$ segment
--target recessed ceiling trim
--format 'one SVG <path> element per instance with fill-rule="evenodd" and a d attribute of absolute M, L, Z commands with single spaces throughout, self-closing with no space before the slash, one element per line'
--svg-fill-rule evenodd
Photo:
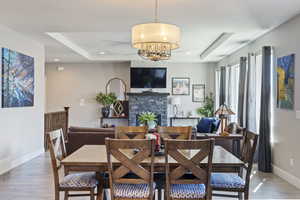
<path fill-rule="evenodd" d="M 200 58 L 203 59 L 204 59 L 217 48 L 227 40 L 234 34 L 232 33 L 224 33 L 226 32 L 223 33 L 214 41 L 200 54 Z"/>
<path fill-rule="evenodd" d="M 46 32 L 47 35 L 58 41 L 75 52 L 89 60 L 94 60 L 87 51 L 83 49 L 79 46 L 70 40 L 61 33 L 53 32 Z"/>

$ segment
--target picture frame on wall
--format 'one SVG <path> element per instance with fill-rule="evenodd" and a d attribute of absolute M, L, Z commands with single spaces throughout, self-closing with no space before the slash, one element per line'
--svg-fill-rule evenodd
<path fill-rule="evenodd" d="M 205 84 L 193 84 L 192 87 L 192 102 L 197 102 L 201 103 L 205 102 Z"/>
<path fill-rule="evenodd" d="M 190 78 L 186 77 L 173 77 L 172 80 L 172 95 L 190 95 Z"/>

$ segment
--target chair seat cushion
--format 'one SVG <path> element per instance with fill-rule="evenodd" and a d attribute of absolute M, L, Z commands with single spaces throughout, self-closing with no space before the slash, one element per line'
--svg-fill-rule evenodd
<path fill-rule="evenodd" d="M 170 196 L 171 198 L 186 199 L 194 199 L 203 198 L 205 195 L 205 185 L 203 184 L 172 184 L 170 188 Z"/>
<path fill-rule="evenodd" d="M 76 188 L 91 188 L 96 187 L 97 183 L 95 173 L 73 173 L 75 174 L 70 174 L 64 177 L 61 183 L 60 182 L 60 187 L 65 188 L 75 187 Z"/>
<path fill-rule="evenodd" d="M 150 188 L 148 184 L 114 184 L 114 196 L 117 198 L 148 198 L 150 194 Z M 153 183 L 153 192 L 155 188 L 155 183 Z"/>
<path fill-rule="evenodd" d="M 242 188 L 245 186 L 245 182 L 242 178 L 235 174 L 225 173 L 212 173 L 211 178 L 211 184 L 213 188 Z"/>

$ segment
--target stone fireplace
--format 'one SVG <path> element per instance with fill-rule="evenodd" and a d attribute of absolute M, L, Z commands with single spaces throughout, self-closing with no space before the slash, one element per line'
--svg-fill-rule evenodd
<path fill-rule="evenodd" d="M 126 93 L 129 97 L 129 126 L 135 126 L 139 125 L 137 118 L 142 112 L 152 112 L 156 114 L 158 119 L 158 125 L 165 126 L 168 124 L 167 119 L 168 114 L 167 111 L 168 103 L 168 99 L 169 93 L 146 92 L 141 92 L 143 93 Z"/>

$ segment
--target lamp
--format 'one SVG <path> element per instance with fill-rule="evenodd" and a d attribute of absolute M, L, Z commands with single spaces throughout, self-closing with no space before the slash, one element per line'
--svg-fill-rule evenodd
<path fill-rule="evenodd" d="M 135 25 L 132 29 L 132 46 L 138 49 L 138 55 L 146 59 L 153 61 L 167 60 L 170 59 L 172 50 L 179 48 L 180 44 L 180 28 L 176 26 L 171 24 L 159 23 L 158 20 L 158 0 L 155 0 L 155 18 L 154 23 L 148 23 Z"/>
<path fill-rule="evenodd" d="M 224 130 L 224 129 L 226 126 L 227 128 L 228 119 L 226 118 L 230 115 L 235 115 L 235 113 L 225 104 L 224 104 L 220 106 L 215 113 L 215 115 L 219 115 L 219 117 L 221 120 L 221 135 L 227 135 Z M 224 122 L 225 120 L 225 127 L 224 127 Z"/>
<path fill-rule="evenodd" d="M 172 99 L 172 103 L 173 107 L 174 117 L 177 117 L 178 111 L 178 106 L 181 105 L 181 99 L 179 97 L 175 97 L 173 98 Z"/>

